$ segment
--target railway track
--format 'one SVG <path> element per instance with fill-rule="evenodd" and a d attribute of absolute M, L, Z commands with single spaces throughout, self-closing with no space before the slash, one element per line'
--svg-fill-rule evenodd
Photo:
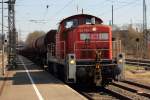
<path fill-rule="evenodd" d="M 150 60 L 148 59 L 143 60 L 141 59 L 137 60 L 139 59 L 126 59 L 125 62 L 127 64 L 141 66 L 143 66 L 145 69 L 150 70 Z"/>
<path fill-rule="evenodd" d="M 91 87 L 83 85 L 72 85 L 70 86 L 82 95 L 84 96 L 89 100 L 117 100 L 117 98 L 109 93 L 107 93 L 109 92 L 105 90 L 107 89 L 100 87 Z"/>
<path fill-rule="evenodd" d="M 106 88 L 111 91 L 113 91 L 125 97 L 128 97 L 125 99 L 132 100 L 149 100 L 150 98 L 150 86 L 135 82 L 127 80 L 120 82 L 114 82 L 110 85 L 107 87 Z"/>
<path fill-rule="evenodd" d="M 114 82 L 106 87 L 107 88 L 96 87 L 92 87 L 78 86 L 72 87 L 81 94 L 88 98 L 90 100 L 150 100 L 150 86 L 148 85 L 139 83 L 132 80 L 124 80 L 126 81 L 118 82 Z"/>
<path fill-rule="evenodd" d="M 81 93 L 90 100 L 133 100 L 133 98 L 126 95 L 119 93 L 121 92 L 116 92 L 116 91 L 109 88 L 104 88 L 102 91 L 89 93 L 85 92 Z"/>
<path fill-rule="evenodd" d="M 113 86 L 113 89 L 111 85 L 109 85 L 109 86 L 105 88 L 99 87 L 92 87 L 78 86 L 73 87 L 75 86 L 72 87 L 71 85 L 71 87 L 84 96 L 90 100 L 133 100 L 133 97 L 126 95 L 116 91 Z M 142 99 L 137 99 L 140 100 Z M 136 98 L 135 100 L 137 100 Z M 146 100 L 145 98 L 144 100 Z"/>
<path fill-rule="evenodd" d="M 87 92 L 82 92 L 81 94 L 83 95 L 90 100 L 116 100 L 117 98 L 112 96 L 109 94 L 103 91 L 104 92 L 93 92 L 95 91 L 89 93 Z M 119 100 L 119 99 L 118 98 L 118 100 Z"/>

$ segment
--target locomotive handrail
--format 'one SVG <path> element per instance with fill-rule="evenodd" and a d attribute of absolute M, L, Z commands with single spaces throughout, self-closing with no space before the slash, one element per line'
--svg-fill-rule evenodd
<path fill-rule="evenodd" d="M 102 49 L 98 48 L 96 49 L 95 47 L 93 50 L 93 48 L 82 48 L 80 47 L 79 49 L 78 45 L 82 46 L 83 45 L 85 44 L 85 47 L 86 47 L 87 44 L 88 47 L 88 43 L 92 43 L 89 45 L 92 45 L 96 47 L 96 44 L 101 43 L 110 43 L 110 41 L 90 41 L 87 43 L 84 42 L 86 41 L 76 41 L 74 44 L 74 52 L 78 52 L 79 50 L 84 51 L 84 50 L 89 51 L 94 51 L 98 50 L 105 51 L 110 50 L 110 52 L 113 52 L 113 57 L 116 57 L 118 54 L 119 53 L 122 51 L 121 48 L 121 41 L 112 41 L 112 48 L 107 48 L 109 49 L 105 48 L 100 48 Z M 95 45 L 92 44 L 95 43 Z"/>
<path fill-rule="evenodd" d="M 84 49 L 76 49 L 76 45 L 79 43 L 85 43 L 85 41 L 76 41 L 74 44 L 74 52 L 77 50 L 98 50 L 96 49 L 88 49 L 90 48 Z M 105 43 L 103 42 L 109 43 L 109 41 L 90 41 L 90 43 Z M 98 49 L 101 50 L 110 50 L 108 49 Z"/>
<path fill-rule="evenodd" d="M 99 41 L 90 41 L 90 43 L 93 42 L 109 42 L 111 41 L 101 40 Z M 84 41 L 76 41 L 76 43 L 82 43 L 80 42 L 85 43 L 85 41 Z"/>
<path fill-rule="evenodd" d="M 51 56 L 54 56 L 53 52 L 54 53 L 53 51 L 56 50 L 56 55 L 55 53 L 56 58 L 61 59 L 61 51 L 62 52 L 63 52 L 62 56 L 63 55 L 62 59 L 66 58 L 65 57 L 66 50 L 65 49 L 65 41 L 60 41 L 58 44 L 58 41 L 55 45 L 54 43 L 48 44 L 47 48 L 48 46 L 48 52 L 50 52 Z M 59 44 L 63 43 L 63 48 L 62 50 L 60 46 L 62 46 Z M 56 46 L 57 46 L 57 47 L 56 48 Z M 50 49 L 50 50 L 49 51 L 49 49 Z"/>
<path fill-rule="evenodd" d="M 110 49 L 107 45 L 106 49 L 105 47 L 101 48 L 97 48 L 98 43 L 108 43 L 109 45 L 110 41 L 90 41 L 89 43 L 85 43 L 85 41 L 76 41 L 74 44 L 74 52 L 77 53 L 79 52 L 77 51 L 81 51 L 84 52 L 84 51 L 88 52 L 88 51 L 92 53 L 91 55 L 88 55 L 89 53 L 85 56 L 84 55 L 84 59 L 88 59 L 88 56 L 92 58 L 92 59 L 96 59 L 95 58 L 93 55 L 94 53 L 95 55 L 97 50 L 104 51 L 109 51 Z M 88 48 L 89 45 L 92 45 L 92 48 Z M 81 58 L 76 57 L 79 59 Z"/>
<path fill-rule="evenodd" d="M 54 54 L 55 52 L 55 45 L 56 44 L 52 43 L 47 45 L 47 50 L 49 54 L 50 52 L 51 57 L 52 56 L 56 55 Z"/>
<path fill-rule="evenodd" d="M 82 50 L 80 51 L 84 50 L 91 51 L 92 50 L 96 50 L 94 51 L 99 50 L 104 50 L 102 51 L 106 50 L 110 50 L 108 49 L 74 49 L 77 50 Z"/>
<path fill-rule="evenodd" d="M 122 40 L 118 40 L 116 41 L 112 41 L 112 47 L 113 57 L 117 57 L 118 53 L 121 53 L 122 52 L 121 41 Z"/>
<path fill-rule="evenodd" d="M 62 56 L 63 55 L 62 59 L 66 58 L 65 57 L 66 53 L 66 47 L 65 49 L 66 46 L 65 41 L 61 41 L 58 43 L 57 41 L 56 46 L 57 46 L 56 49 L 56 56 L 59 60 L 60 58 L 61 60 L 61 52 L 63 52 Z M 61 49 L 61 45 L 59 44 L 63 43 L 63 49 Z"/>

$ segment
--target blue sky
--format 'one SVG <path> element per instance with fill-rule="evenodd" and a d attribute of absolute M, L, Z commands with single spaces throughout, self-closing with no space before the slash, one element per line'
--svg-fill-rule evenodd
<path fill-rule="evenodd" d="M 41 30 L 47 32 L 48 30 L 57 28 L 58 24 L 60 20 L 68 16 L 73 15 L 79 13 L 81 13 L 83 7 L 84 13 L 91 14 L 100 17 L 104 22 L 104 24 L 108 24 L 111 19 L 111 6 L 113 3 L 114 7 L 114 24 L 116 24 L 120 26 L 125 24 L 134 23 L 142 23 L 142 1 L 144 0 L 16 0 L 16 26 L 21 38 L 24 40 L 28 33 L 32 32 L 36 30 Z M 150 6 L 150 1 L 146 0 L 147 4 L 147 10 L 148 28 L 150 24 L 150 9 L 149 4 Z M 7 27 L 7 18 L 5 18 L 5 24 Z M 5 16 L 7 16 L 7 10 L 5 10 Z M 78 6 L 78 13 L 77 10 L 77 4 Z M 7 7 L 6 4 L 5 7 Z M 48 9 L 47 7 L 48 4 Z"/>

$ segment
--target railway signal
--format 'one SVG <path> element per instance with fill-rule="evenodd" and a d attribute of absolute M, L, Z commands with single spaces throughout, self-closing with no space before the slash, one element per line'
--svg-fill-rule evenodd
<path fill-rule="evenodd" d="M 140 48 L 138 47 L 140 47 L 139 43 L 140 39 L 138 38 L 136 38 L 136 55 L 138 60 L 137 64 L 138 62 L 138 66 L 137 69 L 139 66 L 140 61 L 139 63 L 140 57 Z"/>

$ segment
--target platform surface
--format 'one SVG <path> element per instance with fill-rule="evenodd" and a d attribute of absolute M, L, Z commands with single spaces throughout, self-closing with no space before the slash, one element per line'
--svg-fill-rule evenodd
<path fill-rule="evenodd" d="M 14 70 L 7 71 L 4 78 L 1 74 L 0 79 L 0 100 L 86 100 L 86 98 L 81 95 L 71 88 L 65 84 L 61 81 L 52 76 L 51 74 L 43 70 L 38 66 L 29 60 L 21 56 L 17 57 L 19 58 L 17 62 L 18 63 L 18 67 Z"/>

